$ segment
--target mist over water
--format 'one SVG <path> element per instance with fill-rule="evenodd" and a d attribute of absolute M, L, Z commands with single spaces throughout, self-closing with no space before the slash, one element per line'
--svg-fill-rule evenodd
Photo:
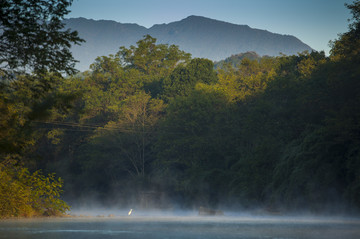
<path fill-rule="evenodd" d="M 130 217 L 127 210 L 105 209 L 96 209 L 86 210 L 84 208 L 71 211 L 72 217 L 64 218 L 31 219 L 11 220 L 0 221 L 0 238 L 13 238 L 17 239 L 32 238 L 40 239 L 45 238 L 65 238 L 69 239 L 88 238 L 98 239 L 103 238 L 120 238 L 124 239 L 145 238 L 158 238 L 162 239 L 169 238 L 223 238 L 280 238 L 284 239 L 313 238 L 351 238 L 360 238 L 360 218 L 319 216 L 291 216 L 269 215 L 257 215 L 252 213 L 224 212 L 225 216 L 199 216 L 197 211 L 193 210 L 184 211 L 178 210 L 161 211 L 157 210 L 133 210 Z"/>

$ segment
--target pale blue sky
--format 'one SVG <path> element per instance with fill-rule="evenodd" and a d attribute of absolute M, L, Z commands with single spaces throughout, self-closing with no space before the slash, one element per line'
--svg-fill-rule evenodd
<path fill-rule="evenodd" d="M 352 3 L 352 0 L 74 0 L 73 4 L 70 9 L 72 12 L 66 17 L 83 17 L 97 20 L 101 19 L 112 20 L 123 23 L 135 23 L 148 28 L 155 24 L 167 23 L 183 19 L 190 15 L 197 15 L 241 25 L 248 25 L 253 28 L 263 29 L 276 33 L 294 35 L 314 49 L 319 51 L 324 49 L 327 54 L 329 50 L 328 42 L 337 38 L 338 33 L 347 32 L 348 20 L 351 16 L 350 12 L 344 5 L 344 3 Z"/>

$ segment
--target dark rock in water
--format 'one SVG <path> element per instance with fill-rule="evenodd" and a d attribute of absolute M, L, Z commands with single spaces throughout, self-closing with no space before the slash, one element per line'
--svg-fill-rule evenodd
<path fill-rule="evenodd" d="M 203 207 L 200 207 L 199 210 L 199 215 L 202 216 L 223 216 L 224 214 L 224 212 L 220 210 L 215 210 Z"/>

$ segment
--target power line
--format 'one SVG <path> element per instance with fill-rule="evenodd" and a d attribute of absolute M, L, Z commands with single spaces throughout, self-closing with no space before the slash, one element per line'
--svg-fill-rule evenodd
<path fill-rule="evenodd" d="M 86 125 L 75 123 L 52 122 L 33 121 L 33 122 L 42 124 L 46 124 L 56 126 L 66 126 L 71 127 L 86 128 L 88 129 L 75 129 L 61 128 L 68 131 L 77 131 L 92 132 L 96 130 L 97 131 L 118 131 L 126 133 L 153 133 L 149 131 L 138 130 L 134 130 L 126 128 L 120 127 L 108 126 L 108 127 L 92 125 Z"/>
<path fill-rule="evenodd" d="M 51 122 L 41 121 L 31 121 L 34 123 L 56 126 L 75 127 L 79 129 L 69 128 L 62 128 L 62 130 L 69 131 L 80 132 L 84 132 L 105 131 L 117 131 L 125 133 L 154 133 L 154 131 L 147 131 L 139 129 L 139 130 L 130 129 L 125 127 L 113 126 L 107 126 L 92 124 L 83 124 L 71 122 L 59 122 L 55 121 Z M 166 132 L 172 134 L 184 134 L 184 132 L 180 132 L 170 131 L 167 130 Z M 47 129 L 49 129 L 46 127 L 42 127 Z M 82 128 L 87 128 L 85 129 Z"/>

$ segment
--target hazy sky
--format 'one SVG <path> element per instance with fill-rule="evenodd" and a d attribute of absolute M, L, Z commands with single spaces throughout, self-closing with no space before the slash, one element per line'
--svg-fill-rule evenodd
<path fill-rule="evenodd" d="M 72 12 L 66 17 L 83 17 L 97 20 L 101 19 L 112 20 L 122 23 L 135 23 L 148 28 L 155 24 L 167 23 L 183 19 L 190 15 L 202 16 L 241 25 L 248 25 L 253 28 L 261 29 L 276 33 L 293 35 L 314 49 L 319 51 L 324 49 L 327 54 L 329 49 L 328 42 L 337 38 L 337 33 L 342 33 L 347 31 L 348 22 L 347 19 L 351 18 L 350 12 L 344 5 L 344 3 L 352 3 L 352 0 L 74 0 L 73 4 L 70 9 Z"/>

